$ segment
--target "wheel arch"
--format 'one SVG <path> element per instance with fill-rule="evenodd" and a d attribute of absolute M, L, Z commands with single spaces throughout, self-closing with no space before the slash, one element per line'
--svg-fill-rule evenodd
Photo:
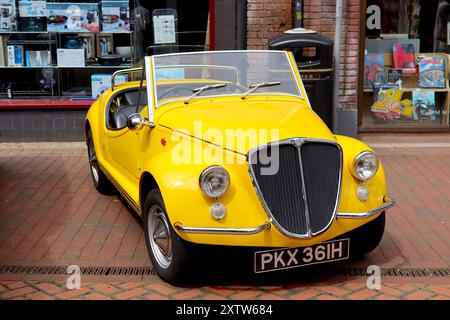
<path fill-rule="evenodd" d="M 88 119 L 85 119 L 84 124 L 84 135 L 86 145 L 89 142 L 87 141 L 88 139 L 88 130 L 92 129 L 91 128 L 91 127 L 90 123 Z"/>
<path fill-rule="evenodd" d="M 143 210 L 145 199 L 148 193 L 152 190 L 156 188 L 160 189 L 159 188 L 159 186 L 156 180 L 152 174 L 146 171 L 146 172 L 142 173 L 139 184 L 139 199 L 141 211 L 141 214 L 143 214 Z"/>

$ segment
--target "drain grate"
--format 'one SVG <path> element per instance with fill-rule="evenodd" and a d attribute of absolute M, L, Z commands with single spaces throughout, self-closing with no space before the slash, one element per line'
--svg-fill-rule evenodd
<path fill-rule="evenodd" d="M 146 276 L 155 275 L 155 270 L 151 267 L 121 267 L 99 266 L 81 266 L 80 268 L 81 274 L 85 275 L 104 276 Z M 450 277 L 450 268 L 381 268 L 381 276 L 400 277 Z M 63 266 L 0 266 L 0 274 L 23 274 L 46 275 L 67 275 L 67 267 Z M 341 275 L 355 277 L 368 276 L 367 270 L 364 268 L 341 268 L 323 272 L 324 275 Z"/>
<path fill-rule="evenodd" d="M 81 274 L 85 275 L 108 276 L 121 276 L 125 275 L 130 276 L 141 276 L 154 275 L 155 273 L 153 267 L 122 267 L 88 266 L 80 266 L 80 270 Z M 0 274 L 24 274 L 47 275 L 67 275 L 67 267 L 61 266 L 0 266 Z"/>
<path fill-rule="evenodd" d="M 446 277 L 450 276 L 450 268 L 381 268 L 380 270 L 382 276 L 399 277 Z M 342 275 L 358 277 L 356 276 L 367 276 L 368 274 L 366 269 L 362 268 L 347 268 L 338 270 L 338 274 Z"/>

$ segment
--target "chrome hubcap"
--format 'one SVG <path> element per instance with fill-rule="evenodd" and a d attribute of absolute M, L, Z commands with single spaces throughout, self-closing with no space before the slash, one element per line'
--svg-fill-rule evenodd
<path fill-rule="evenodd" d="M 99 175 L 98 170 L 95 165 L 96 161 L 95 149 L 93 144 L 92 137 L 91 137 L 89 141 L 88 152 L 90 165 L 92 174 L 95 181 L 98 182 L 99 180 Z"/>
<path fill-rule="evenodd" d="M 151 248 L 153 255 L 159 266 L 165 269 L 169 267 L 171 263 L 172 259 L 172 251 L 170 231 L 168 222 L 162 210 L 159 206 L 155 205 L 150 208 L 148 216 L 148 228 L 149 240 Z"/>
<path fill-rule="evenodd" d="M 93 173 L 94 180 L 98 182 L 99 178 L 98 170 L 92 165 L 91 164 L 92 175 Z"/>

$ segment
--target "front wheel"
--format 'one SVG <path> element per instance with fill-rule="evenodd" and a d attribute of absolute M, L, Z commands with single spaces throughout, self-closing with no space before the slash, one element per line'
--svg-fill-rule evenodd
<path fill-rule="evenodd" d="M 191 257 L 189 256 L 190 248 L 188 248 L 188 244 L 177 235 L 170 223 L 160 191 L 154 188 L 147 196 L 144 205 L 143 218 L 145 238 L 148 252 L 153 265 L 158 276 L 165 281 L 172 284 L 181 284 L 185 282 L 190 274 L 191 270 Z"/>
<path fill-rule="evenodd" d="M 353 231 L 352 232 L 350 238 L 350 246 L 351 256 L 356 257 L 361 256 L 370 252 L 374 250 L 379 244 L 383 236 L 385 228 L 385 212 L 382 212 L 378 217 L 364 225 Z"/>

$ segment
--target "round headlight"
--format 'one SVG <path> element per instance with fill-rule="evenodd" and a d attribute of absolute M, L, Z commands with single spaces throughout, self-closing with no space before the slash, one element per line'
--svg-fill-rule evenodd
<path fill-rule="evenodd" d="M 200 176 L 200 187 L 203 193 L 207 196 L 213 198 L 217 198 L 224 194 L 227 190 L 230 184 L 230 178 L 228 173 L 223 167 L 217 166 L 212 166 L 205 169 Z"/>
<path fill-rule="evenodd" d="M 378 157 L 373 153 L 369 151 L 364 151 L 357 156 L 353 162 L 353 167 L 351 171 L 354 177 L 361 181 L 366 181 L 372 178 L 376 173 L 378 169 L 379 165 Z"/>

